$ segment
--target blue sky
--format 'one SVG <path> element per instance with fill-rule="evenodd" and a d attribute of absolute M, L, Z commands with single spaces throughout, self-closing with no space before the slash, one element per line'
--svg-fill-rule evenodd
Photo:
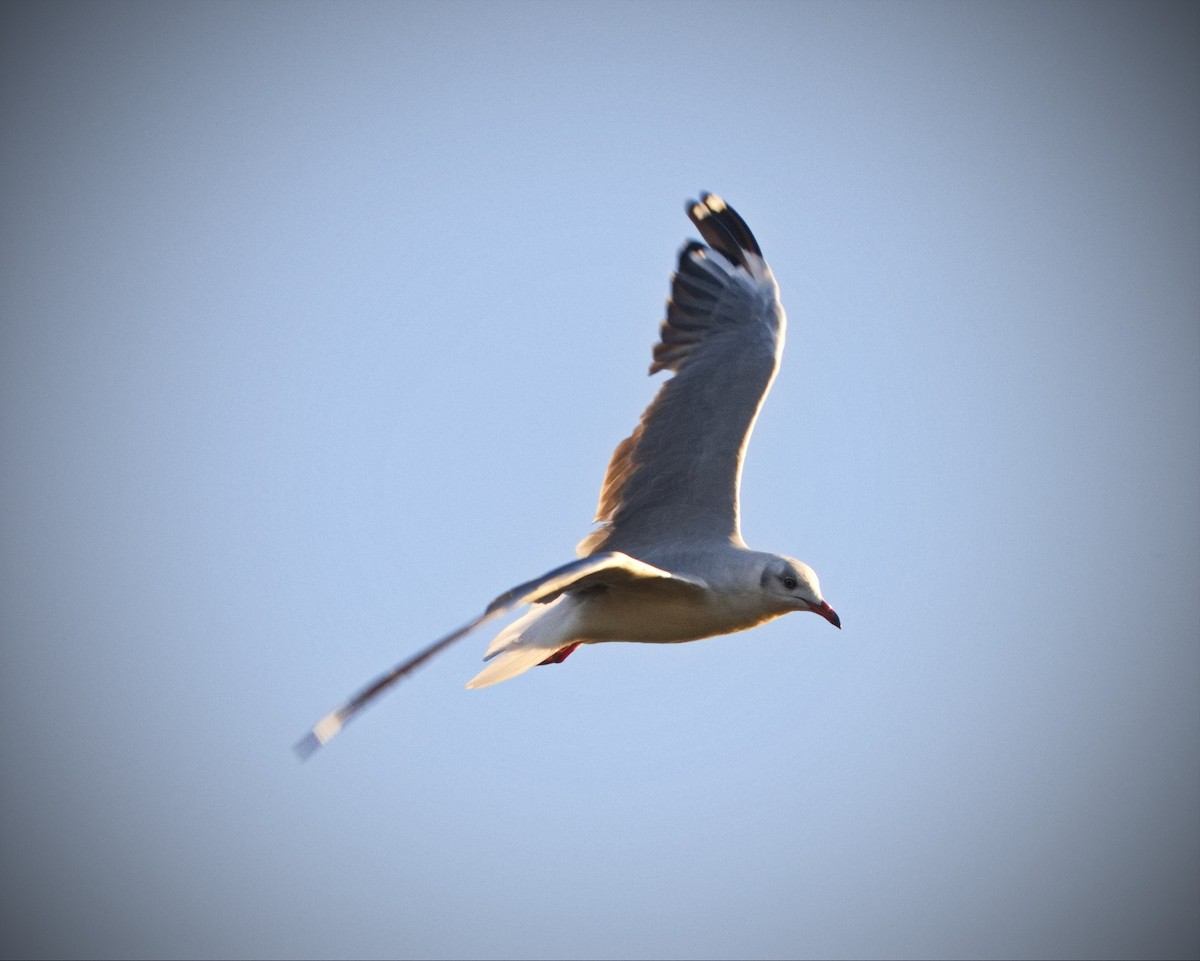
<path fill-rule="evenodd" d="M 252 957 L 1195 957 L 1200 945 L 1200 237 L 1200 21 L 1188 4 L 6 4 L 2 17 L 0 602 L 5 886 L 0 918 L 5 956 Z M 490 636 L 484 631 L 426 665 L 306 765 L 289 748 L 313 721 L 378 672 L 479 611 L 494 594 L 567 560 L 589 526 L 605 464 L 657 387 L 645 374 L 677 248 L 694 233 L 682 205 L 704 189 L 721 193 L 748 219 L 777 275 L 791 322 L 784 366 L 757 427 L 743 479 L 743 529 L 749 544 L 809 561 L 846 629 L 794 615 L 747 633 L 680 646 L 606 645 L 484 691 L 464 691 Z"/>

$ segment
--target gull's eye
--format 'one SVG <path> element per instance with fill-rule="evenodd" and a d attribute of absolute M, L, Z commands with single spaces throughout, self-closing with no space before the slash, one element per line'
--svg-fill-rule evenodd
<path fill-rule="evenodd" d="M 796 578 L 790 575 L 785 575 L 782 579 L 783 586 L 788 590 L 795 590 L 798 585 L 798 582 Z"/>

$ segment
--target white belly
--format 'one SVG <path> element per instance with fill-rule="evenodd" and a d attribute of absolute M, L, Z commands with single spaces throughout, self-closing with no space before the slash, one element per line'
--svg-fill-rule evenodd
<path fill-rule="evenodd" d="M 763 610 L 763 595 L 747 593 L 703 595 L 697 598 L 675 595 L 665 597 L 655 591 L 605 591 L 579 597 L 574 636 L 586 642 L 617 641 L 660 643 L 683 642 L 743 630 L 778 616 L 784 611 Z"/>

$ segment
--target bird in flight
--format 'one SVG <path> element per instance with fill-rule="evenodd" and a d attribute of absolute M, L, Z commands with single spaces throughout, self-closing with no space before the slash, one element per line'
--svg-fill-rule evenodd
<path fill-rule="evenodd" d="M 746 222 L 717 195 L 703 194 L 686 211 L 706 243 L 688 242 L 681 251 L 649 373 L 671 372 L 630 436 L 616 447 L 602 485 L 594 530 L 577 547 L 579 558 L 499 595 L 479 616 L 405 660 L 320 720 L 295 747 L 303 758 L 325 744 L 365 706 L 415 668 L 483 623 L 528 603 L 530 609 L 498 634 L 485 652 L 486 666 L 466 687 L 487 687 L 541 664 L 562 663 L 579 645 L 612 642 L 678 643 L 744 630 L 793 611 L 813 611 L 840 629 L 840 618 L 821 595 L 817 574 L 807 565 L 788 556 L 749 550 L 739 531 L 739 485 L 747 442 L 782 355 L 786 321 L 775 280 Z"/>

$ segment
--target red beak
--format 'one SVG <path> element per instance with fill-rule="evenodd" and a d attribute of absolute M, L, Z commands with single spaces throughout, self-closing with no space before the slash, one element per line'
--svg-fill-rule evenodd
<path fill-rule="evenodd" d="M 841 630 L 841 625 L 840 618 L 827 602 L 822 601 L 820 605 L 812 608 L 813 611 L 826 619 L 834 626 Z"/>

